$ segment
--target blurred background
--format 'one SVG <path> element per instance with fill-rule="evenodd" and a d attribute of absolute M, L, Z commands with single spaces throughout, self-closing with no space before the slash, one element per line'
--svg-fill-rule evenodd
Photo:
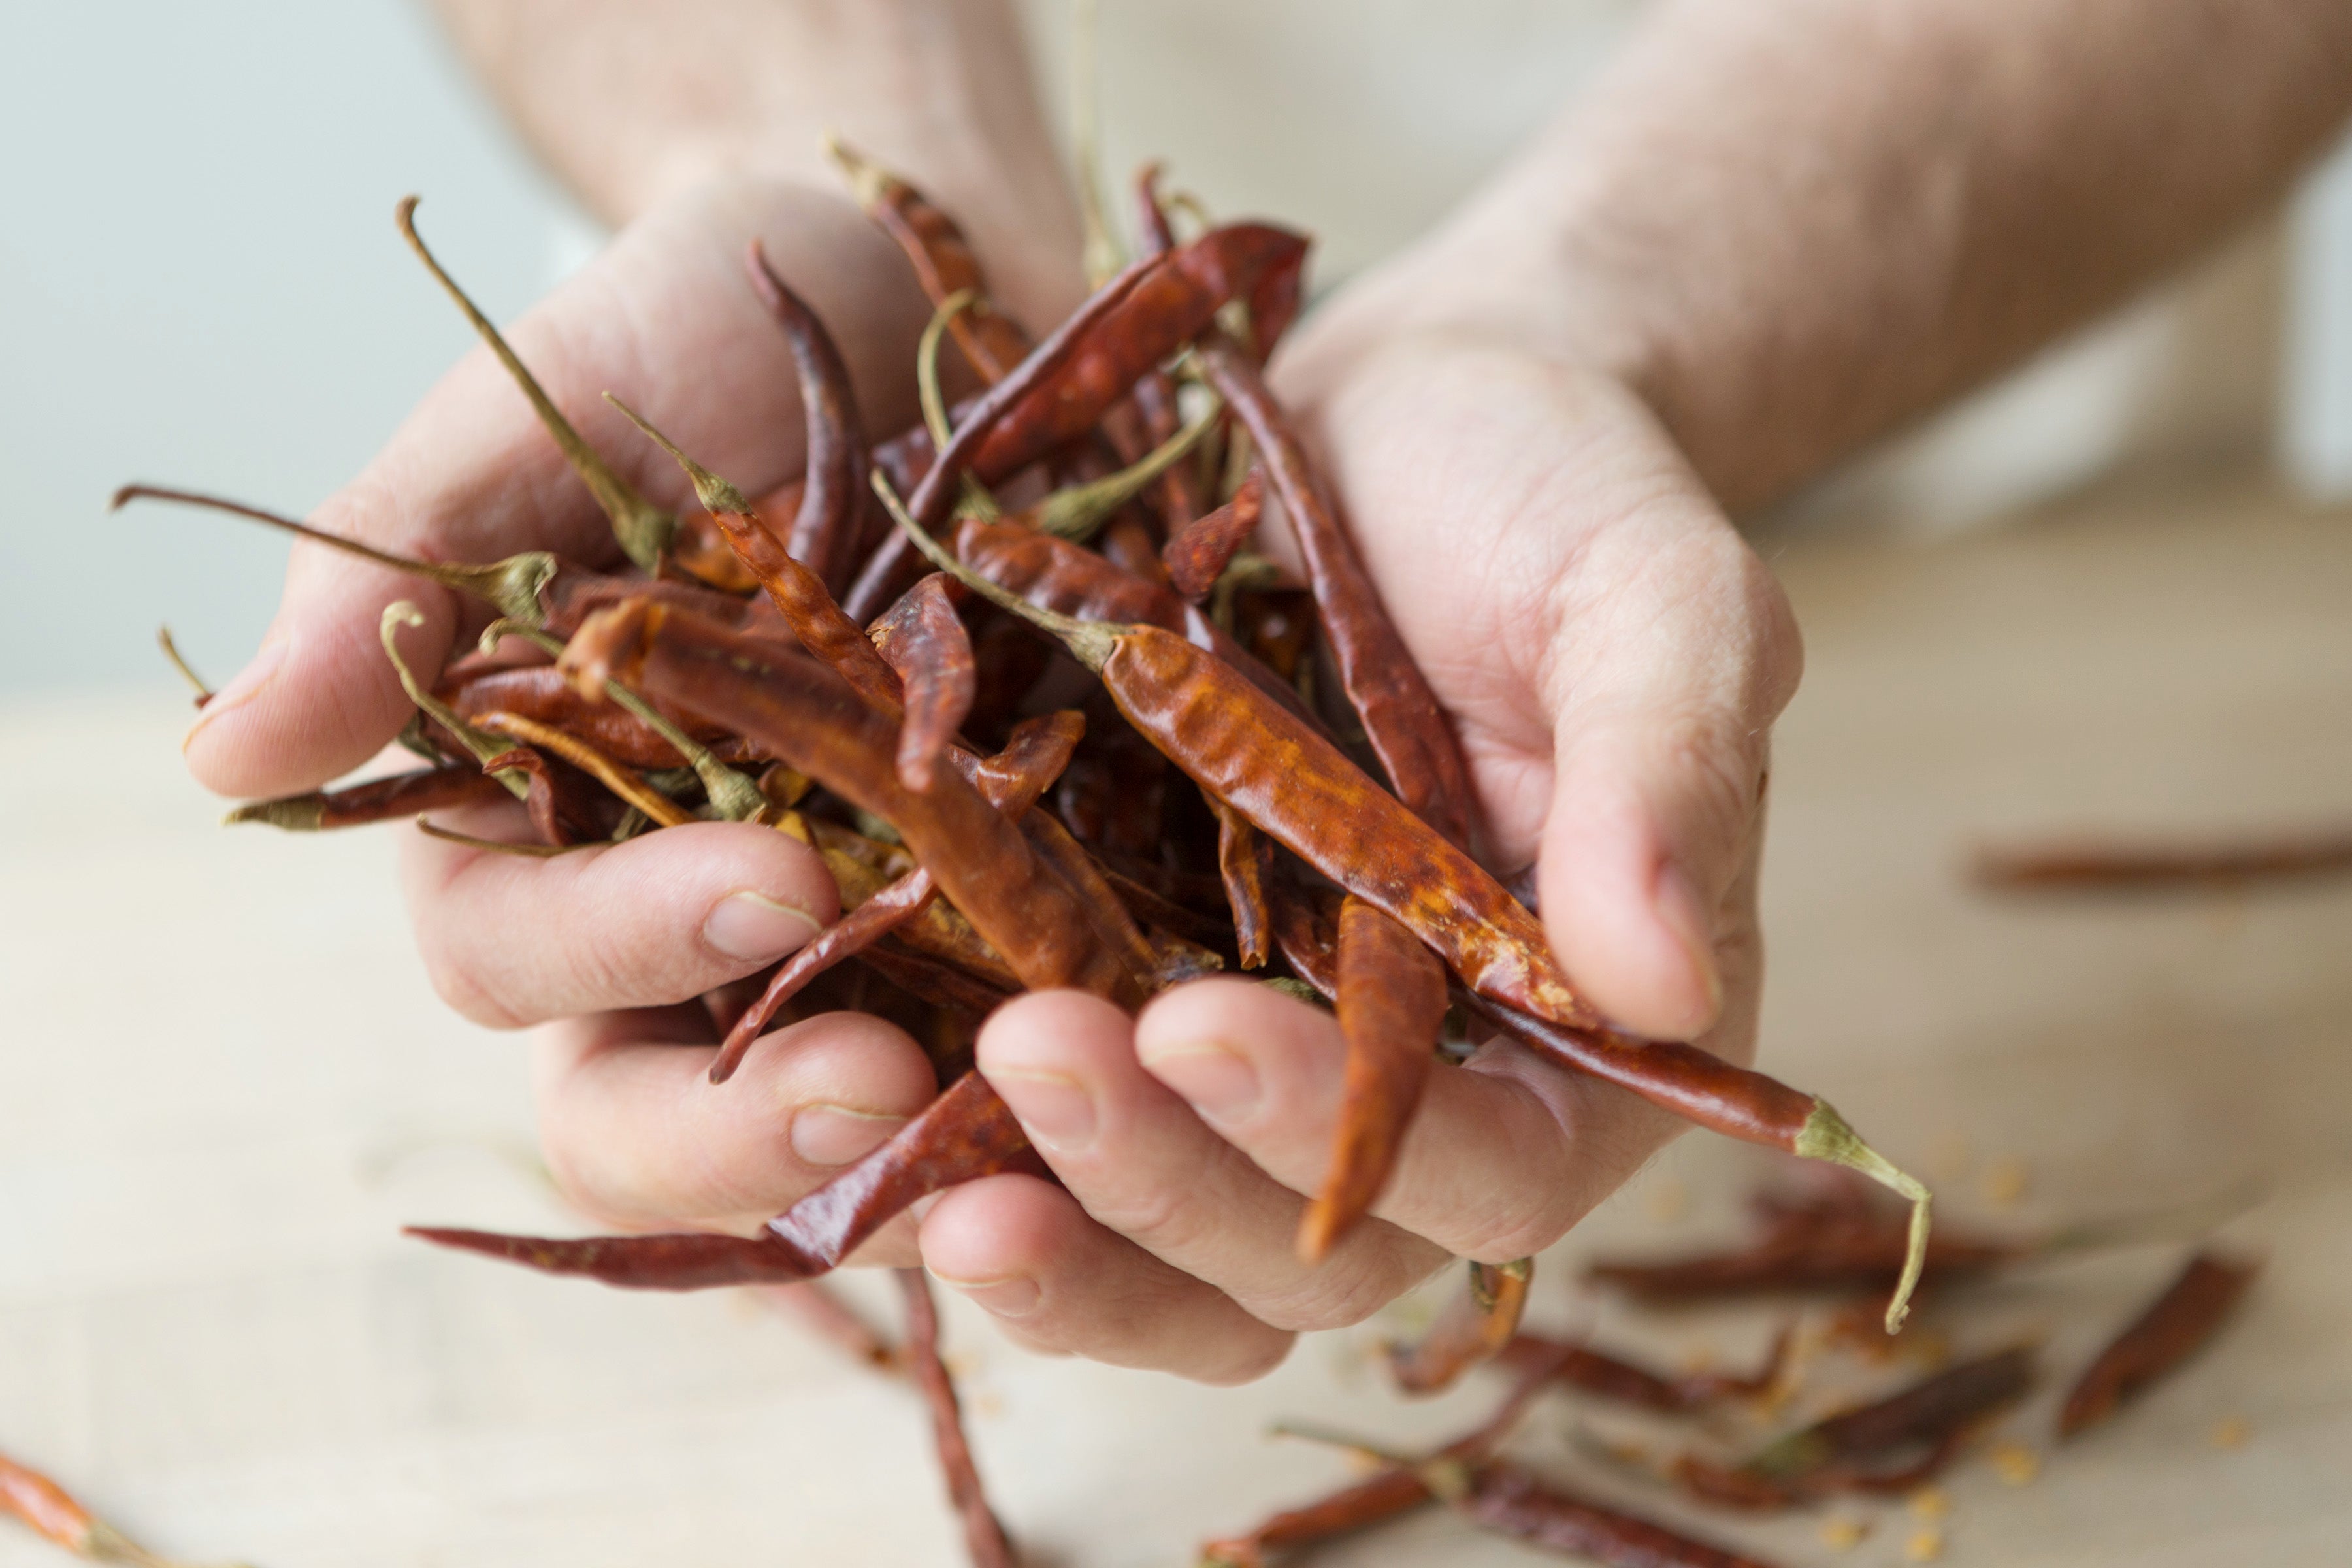
<path fill-rule="evenodd" d="M 99 531 L 113 541 L 102 604 L 62 593 L 28 594 L 0 626 L 0 691 L 168 682 L 149 638 L 168 619 L 197 669 L 225 680 L 257 642 L 275 603 L 281 541 L 219 520 L 155 510 L 107 520 L 102 498 L 132 477 L 192 485 L 300 512 L 355 471 L 470 337 L 393 234 L 391 206 L 405 192 L 424 193 L 427 232 L 494 317 L 514 315 L 593 247 L 600 237 L 532 163 L 458 68 L 419 0 L 258 0 L 198 8 L 155 0 L 12 6 L 0 58 L 0 144 L 11 208 L 0 242 L 0 465 L 13 517 L 0 534 L 0 568 L 15 584 L 65 584 L 85 577 Z M 1108 5 L 1100 46 L 1107 167 L 1120 172 L 1150 154 L 1221 211 L 1276 214 L 1318 235 L 1317 277 L 1327 285 L 1408 238 L 1576 89 L 1639 8 L 1628 0 L 1474 0 L 1447 6 L 1448 27 L 1407 26 L 1417 0 L 1211 1 L 1192 5 Z M 1860 462 L 1790 509 L 1803 522 L 1938 530 L 1982 522 L 2126 465 L 2273 467 L 2321 495 L 2352 488 L 2352 163 L 2340 158 L 2273 221 L 1988 394 Z M 1068 0 L 1026 0 L 1033 40 L 1052 95 L 1065 98 Z"/>

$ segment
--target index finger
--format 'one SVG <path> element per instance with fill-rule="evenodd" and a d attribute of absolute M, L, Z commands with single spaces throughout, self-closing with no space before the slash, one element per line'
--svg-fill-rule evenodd
<path fill-rule="evenodd" d="M 907 361 L 890 348 L 920 330 L 919 294 L 887 270 L 888 248 L 845 200 L 780 186 L 754 196 L 716 194 L 642 221 L 516 323 L 508 338 L 551 398 L 623 479 L 665 506 L 682 498 L 675 470 L 622 423 L 599 395 L 622 390 L 710 462 L 760 491 L 798 471 L 803 446 L 798 393 L 787 348 L 739 272 L 743 244 L 756 233 L 834 321 L 861 386 L 884 387 Z M 430 679 L 475 608 L 432 584 L 307 542 L 295 545 L 278 613 L 256 658 L 210 702 L 183 747 L 200 783 L 228 795 L 273 795 L 312 787 L 366 761 L 407 722 L 411 708 L 375 637 L 383 607 L 398 598 L 414 600 L 426 618 L 401 645 L 419 676 Z M 478 347 L 429 393 L 373 462 L 313 516 L 317 527 L 403 554 L 475 563 L 537 548 L 599 566 L 621 560 L 610 525 L 488 349 Z"/>

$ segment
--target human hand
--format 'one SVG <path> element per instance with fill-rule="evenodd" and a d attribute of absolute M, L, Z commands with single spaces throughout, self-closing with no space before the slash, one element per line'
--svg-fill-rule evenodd
<path fill-rule="evenodd" d="M 1465 745 L 1495 865 L 1537 864 L 1545 926 L 1569 975 L 1606 1015 L 1638 1033 L 1699 1042 L 1741 1063 L 1752 1055 L 1761 964 L 1755 901 L 1768 730 L 1796 686 L 1801 653 L 1786 600 L 1637 399 L 1612 378 L 1436 321 L 1403 326 L 1377 290 L 1308 321 L 1276 374 L 1346 505 L 1369 570 Z M 1278 1361 L 1292 1331 L 1357 1322 L 1455 1254 L 1501 1263 L 1555 1241 L 1674 1131 L 1672 1120 L 1625 1093 L 1544 1064 L 1512 1044 L 1488 1045 L 1462 1069 L 1434 1071 L 1374 1216 L 1314 1266 L 1293 1249 L 1301 1209 L 1323 1180 L 1339 1107 L 1345 1046 L 1328 1016 L 1250 984 L 1217 979 L 1179 988 L 1130 1021 L 1107 1004 L 1066 994 L 1017 998 L 982 1030 L 979 1062 L 1067 1188 L 1006 1175 L 938 1198 L 921 1231 L 925 1262 L 1033 1345 L 1219 1379 L 1249 1375 Z"/>

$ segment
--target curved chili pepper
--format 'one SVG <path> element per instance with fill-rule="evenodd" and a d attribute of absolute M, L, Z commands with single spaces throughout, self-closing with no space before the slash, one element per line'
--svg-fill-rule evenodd
<path fill-rule="evenodd" d="M 1203 371 L 1251 436 L 1300 548 L 1340 680 L 1399 798 L 1457 845 L 1468 841 L 1471 795 L 1467 771 L 1455 736 L 1418 665 L 1403 644 L 1345 530 L 1327 501 L 1300 443 L 1247 353 L 1221 331 L 1204 334 L 1197 349 Z"/>
<path fill-rule="evenodd" d="M 627 405 L 607 392 L 607 399 L 688 475 L 699 500 L 726 532 L 730 542 L 805 648 L 835 670 L 871 706 L 895 719 L 903 701 L 898 675 L 879 655 L 858 624 L 841 612 L 817 571 L 795 558 L 766 528 L 738 489 L 689 457 Z"/>
<path fill-rule="evenodd" d="M 1138 1006 L 1142 995 L 1118 958 L 1103 944 L 1076 897 L 1035 856 L 1020 832 L 953 769 L 936 770 L 929 790 L 909 792 L 896 776 L 897 727 L 821 668 L 693 617 L 650 605 L 623 606 L 591 619 L 568 647 L 562 667 L 593 690 L 625 660 L 625 685 L 709 717 L 774 748 L 778 755 L 851 803 L 892 823 L 953 904 L 1031 988 L 1075 987 Z"/>
<path fill-rule="evenodd" d="M 467 721 L 492 711 L 507 711 L 572 734 L 625 766 L 664 771 L 687 766 L 687 759 L 677 747 L 637 716 L 609 703 L 583 697 L 553 665 L 490 669 L 468 674 L 461 683 L 443 682 L 434 693 Z M 659 704 L 656 709 L 688 735 L 728 761 L 753 760 L 759 752 L 707 720 Z"/>
<path fill-rule="evenodd" d="M 1427 1332 L 1411 1344 L 1392 1342 L 1384 1348 L 1391 1374 L 1400 1390 L 1412 1395 L 1432 1395 L 1449 1388 L 1473 1367 L 1497 1356 L 1515 1335 L 1527 1301 L 1533 1271 L 1532 1258 L 1501 1265 L 1469 1262 L 1467 1288 L 1450 1298 Z"/>
<path fill-rule="evenodd" d="M 2108 1417 L 2119 1405 L 2184 1361 L 2213 1335 L 2260 1269 L 2258 1264 L 2231 1262 L 2208 1252 L 2193 1256 L 2169 1286 L 2093 1361 L 2070 1389 L 2057 1422 L 2060 1437 L 2068 1438 Z"/>
<path fill-rule="evenodd" d="M 988 1502 L 964 1430 L 954 1384 L 938 1350 L 939 1321 L 928 1278 L 922 1268 L 895 1270 L 907 1307 L 908 1329 L 905 1355 L 911 1376 L 923 1394 L 931 1415 L 935 1446 L 950 1502 L 963 1527 L 967 1552 L 975 1568 L 1016 1568 L 1014 1553 L 1002 1525 Z"/>
<path fill-rule="evenodd" d="M 1319 1262 L 1336 1241 L 1367 1213 L 1386 1184 L 1434 1056 L 1448 1004 L 1445 972 L 1436 958 L 1406 927 L 1367 901 L 1350 895 L 1342 906 L 1339 922 L 1337 1018 L 1347 1047 L 1345 1083 L 1328 1174 L 1302 1218 L 1296 1243 L 1301 1258 Z"/>
<path fill-rule="evenodd" d="M 789 552 L 827 584 L 841 582 L 848 570 L 868 500 L 864 478 L 867 466 L 866 444 L 848 370 L 834 341 L 814 311 L 777 276 L 756 237 L 747 246 L 746 268 L 754 291 L 782 330 L 795 361 L 806 432 L 803 488 L 788 542 Z"/>
<path fill-rule="evenodd" d="M 584 836 L 576 829 L 581 824 L 578 802 L 568 798 L 559 803 L 556 773 L 537 750 L 528 746 L 517 746 L 483 759 L 480 769 L 486 777 L 520 773 L 527 782 L 523 802 L 528 815 L 542 843 L 552 847 L 569 847 L 583 837 L 596 837 L 593 830 Z"/>
<path fill-rule="evenodd" d="M 758 1237 L 688 1233 L 555 1240 L 442 1227 L 407 1227 L 405 1234 L 439 1245 L 501 1258 L 552 1273 L 590 1277 L 619 1288 L 677 1290 L 789 1282 L 824 1275 L 920 1196 L 1007 1170 L 1043 1173 L 1044 1167 L 1010 1110 L 977 1073 L 967 1073 L 883 1144 L 772 1221 Z"/>
<path fill-rule="evenodd" d="M 1738 1467 L 1727 1468 L 1687 1454 L 1675 1461 L 1672 1475 L 1693 1495 L 1729 1506 L 1759 1510 L 1780 1509 L 1835 1492 L 1902 1493 L 1926 1483 L 1950 1462 L 1969 1436 L 1991 1416 L 2025 1395 L 2034 1381 L 2032 1348 L 2016 1347 L 1939 1372 L 1885 1398 L 1831 1417 L 1775 1441 Z"/>
<path fill-rule="evenodd" d="M 847 178 L 859 206 L 898 245 L 912 265 L 923 292 L 935 307 L 960 291 L 970 289 L 982 301 L 982 309 L 961 313 L 949 328 L 975 371 L 991 384 L 1003 379 L 1029 351 L 1029 337 L 1018 324 L 986 304 L 988 293 L 981 268 L 966 237 L 951 218 L 907 181 L 847 147 L 836 137 L 827 138 L 827 150 Z"/>
<path fill-rule="evenodd" d="M 730 1078 L 746 1052 L 784 1003 L 831 965 L 858 952 L 912 919 L 933 896 L 937 886 L 929 870 L 917 867 L 871 896 L 786 960 L 760 998 L 733 1024 L 709 1069 L 710 1082 L 720 1083 Z M 1016 729 L 1003 753 L 978 765 L 974 781 L 989 802 L 1008 817 L 1020 817 L 1064 767 L 1083 730 L 1083 718 L 1073 710 L 1026 721 Z"/>
<path fill-rule="evenodd" d="M 697 820 L 693 815 L 656 792 L 642 779 L 577 738 L 520 715 L 494 710 L 474 719 L 479 728 L 549 752 L 593 778 L 616 797 L 660 826 L 684 826 Z"/>
<path fill-rule="evenodd" d="M 1554 1381 L 1603 1399 L 1666 1414 L 1690 1414 L 1729 1400 L 1764 1394 L 1777 1384 L 1794 1340 L 1793 1331 L 1785 1327 L 1777 1336 L 1760 1368 L 1747 1376 L 1706 1371 L 1668 1376 L 1587 1346 L 1520 1332 L 1495 1358 L 1496 1365 L 1523 1373 L 1538 1364 L 1550 1364 Z"/>
<path fill-rule="evenodd" d="M 224 823 L 262 822 L 290 832 L 323 831 L 411 817 L 425 812 L 509 798 L 506 790 L 471 761 L 402 773 L 333 789 L 247 803 L 234 809 L 224 817 Z"/>
<path fill-rule="evenodd" d="M 1263 470 L 1254 468 L 1232 499 L 1213 511 L 1193 520 L 1170 538 L 1161 556 L 1173 590 L 1196 605 L 1206 599 L 1234 554 L 1256 530 L 1262 512 Z"/>
<path fill-rule="evenodd" d="M 954 604 L 953 593 L 961 591 L 951 577 L 935 572 L 918 582 L 870 630 L 871 646 L 900 679 L 904 705 L 897 760 L 900 779 L 911 790 L 927 789 L 932 768 L 969 716 L 977 696 L 977 665 L 972 643 Z"/>

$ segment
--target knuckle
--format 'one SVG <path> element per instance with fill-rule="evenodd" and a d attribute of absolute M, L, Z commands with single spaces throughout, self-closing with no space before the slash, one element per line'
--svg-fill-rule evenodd
<path fill-rule="evenodd" d="M 514 1006 L 486 971 L 479 950 L 429 924 L 418 927 L 417 942 L 431 984 L 443 1002 L 467 1020 L 488 1029 L 509 1030 L 524 1027 L 539 1021 Z"/>

